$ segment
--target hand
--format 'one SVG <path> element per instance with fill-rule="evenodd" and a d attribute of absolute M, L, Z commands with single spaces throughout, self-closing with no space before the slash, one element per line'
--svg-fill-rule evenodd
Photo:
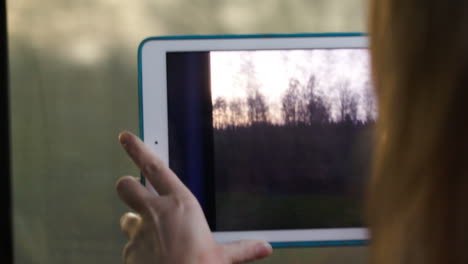
<path fill-rule="evenodd" d="M 116 187 L 118 194 L 123 201 L 138 214 L 128 213 L 121 217 L 121 230 L 128 235 L 129 240 L 123 251 L 124 262 L 130 264 L 156 263 L 161 264 L 196 264 L 201 263 L 205 264 L 240 263 L 251 261 L 271 255 L 272 249 L 270 245 L 259 241 L 242 241 L 225 244 L 220 244 L 215 241 L 211 233 L 201 208 L 197 200 L 189 190 L 169 168 L 137 137 L 130 133 L 124 132 L 119 135 L 119 139 L 125 150 L 142 172 L 145 177 L 158 192 L 158 194 L 152 193 L 138 182 L 135 178 L 127 176 L 120 179 L 117 183 Z"/>

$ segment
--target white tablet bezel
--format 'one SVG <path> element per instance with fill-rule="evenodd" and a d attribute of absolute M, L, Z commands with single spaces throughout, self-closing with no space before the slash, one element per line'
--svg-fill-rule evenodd
<path fill-rule="evenodd" d="M 313 49 L 358 48 L 368 48 L 368 41 L 366 36 L 305 36 L 303 37 L 282 37 L 266 38 L 262 37 L 242 38 L 168 39 L 147 39 L 141 43 L 139 53 L 140 117 L 140 132 L 146 144 L 165 162 L 169 165 L 169 153 L 167 107 L 166 52 L 216 51 L 253 50 Z M 281 230 L 267 231 L 247 231 L 213 232 L 215 239 L 222 242 L 244 239 L 258 239 L 270 242 L 295 242 L 364 241 L 368 239 L 366 228 L 328 228 L 320 229 Z"/>

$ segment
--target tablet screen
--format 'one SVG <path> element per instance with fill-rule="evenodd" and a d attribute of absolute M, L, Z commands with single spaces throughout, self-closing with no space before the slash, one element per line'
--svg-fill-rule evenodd
<path fill-rule="evenodd" d="M 280 50 L 189 52 L 170 52 L 166 54 L 169 134 L 169 165 L 199 199 L 211 228 L 215 231 L 268 230 L 362 227 L 362 200 L 364 185 L 369 174 L 372 130 L 377 117 L 375 97 L 371 91 L 368 49 L 315 49 L 311 50 Z"/>

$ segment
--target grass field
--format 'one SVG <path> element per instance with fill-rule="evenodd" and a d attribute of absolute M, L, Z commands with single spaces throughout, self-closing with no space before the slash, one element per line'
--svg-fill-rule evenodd
<path fill-rule="evenodd" d="M 362 213 L 358 201 L 341 196 L 325 195 L 314 195 L 300 194 L 302 195 L 239 193 L 216 193 L 216 207 L 217 223 L 219 230 L 253 230 L 286 229 L 321 228 L 346 227 L 358 227 L 362 225 L 361 217 Z"/>

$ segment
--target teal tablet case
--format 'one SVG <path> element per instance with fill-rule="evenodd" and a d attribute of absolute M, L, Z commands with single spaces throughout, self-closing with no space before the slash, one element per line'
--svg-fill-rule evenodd
<path fill-rule="evenodd" d="M 186 40 L 209 39 L 238 39 L 261 38 L 292 38 L 315 37 L 346 37 L 367 36 L 363 33 L 300 33 L 296 34 L 260 34 L 238 35 L 181 35 L 171 36 L 149 37 L 143 40 L 140 44 L 138 50 L 138 81 L 139 115 L 139 135 L 142 140 L 144 139 L 143 109 L 142 92 L 142 66 L 141 62 L 142 48 L 146 42 L 156 40 Z M 318 241 L 284 242 L 275 242 L 269 243 L 275 248 L 287 248 L 310 247 L 321 247 L 356 246 L 362 246 L 367 245 L 368 241 L 366 240 L 345 240 L 341 241 L 337 240 L 338 241 Z M 141 177 L 142 184 L 145 184 L 145 178 Z"/>

